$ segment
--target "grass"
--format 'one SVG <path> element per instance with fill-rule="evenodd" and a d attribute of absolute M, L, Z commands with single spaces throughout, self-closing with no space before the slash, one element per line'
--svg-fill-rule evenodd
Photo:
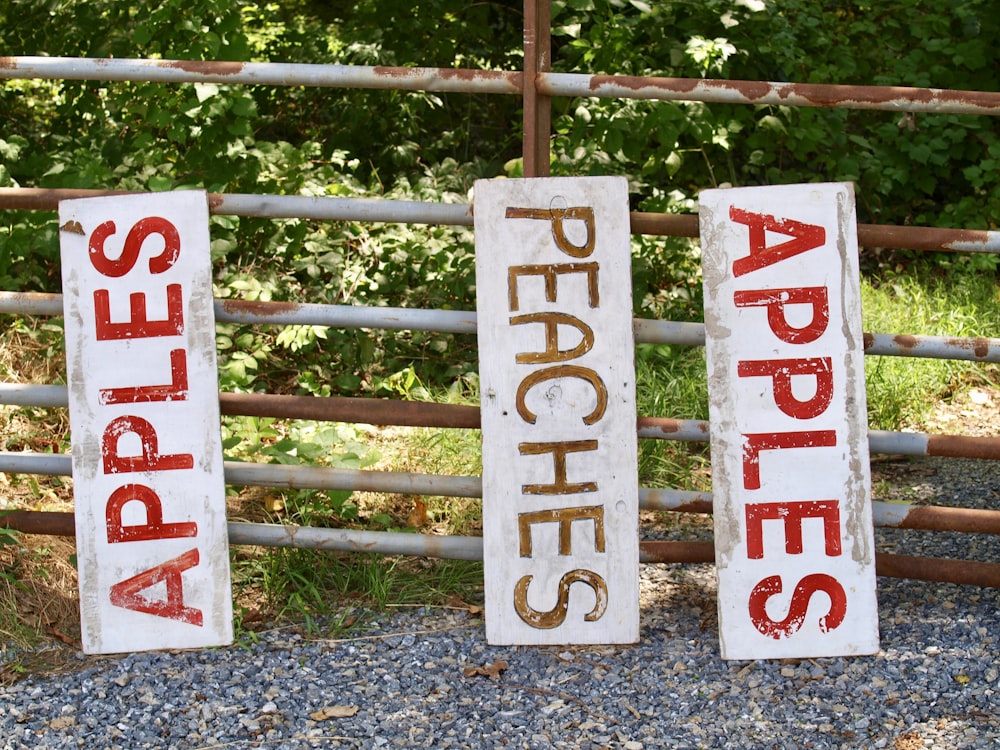
<path fill-rule="evenodd" d="M 862 284 L 863 323 L 866 331 L 874 333 L 909 334 L 956 337 L 1000 337 L 1000 288 L 995 277 L 982 273 L 949 278 L 926 271 L 906 276 L 898 276 L 879 284 L 865 279 Z M 935 404 L 972 385 L 1000 383 L 1000 366 L 967 361 L 880 356 L 866 357 L 866 376 L 870 427 L 883 430 L 921 429 Z"/>
<path fill-rule="evenodd" d="M 231 550 L 237 633 L 246 642 L 261 628 L 291 626 L 333 638 L 364 624 L 368 613 L 408 605 L 476 606 L 482 597 L 482 566 L 477 563 L 327 552 L 314 550 L 238 547 Z M 229 457 L 354 468 L 463 475 L 481 474 L 481 437 L 477 430 L 386 428 L 228 417 L 223 432 Z M 229 511 L 231 519 L 437 534 L 481 535 L 481 505 L 479 499 L 257 489 L 230 490 Z M 72 540 L 4 534 L 0 541 L 0 639 L 9 648 L 24 650 L 52 639 L 73 641 L 79 630 Z M 962 336 L 996 336 L 1000 329 L 1000 291 L 991 275 L 948 277 L 925 271 L 862 284 L 864 327 L 869 332 Z M 923 429 L 934 405 L 979 384 L 1000 384 L 998 365 L 895 357 L 867 357 L 866 362 L 870 424 L 874 429 Z M 708 402 L 703 349 L 643 344 L 636 352 L 638 410 L 643 416 L 706 419 Z M 61 382 L 60 321 L 12 319 L 0 332 L 0 379 L 10 382 Z M 641 485 L 701 490 L 710 488 L 708 444 L 648 440 L 640 444 L 639 471 Z M 0 407 L 0 449 L 67 452 L 69 424 L 64 410 Z M 71 480 L 0 474 L 0 508 L 71 509 Z M 476 404 L 475 379 L 468 379 L 450 392 L 436 393 L 436 400 Z M 643 521 L 676 528 L 685 522 L 675 514 L 654 514 Z M 424 398 L 428 389 L 422 388 L 398 395 Z M 25 667 L 16 659 L 7 666 L 8 674 Z"/>
<path fill-rule="evenodd" d="M 636 355 L 637 409 L 640 416 L 701 420 L 708 420 L 707 378 L 703 348 L 639 344 Z M 709 443 L 690 443 L 662 440 L 644 440 L 639 444 L 639 482 L 643 486 L 698 490 L 708 489 Z"/>

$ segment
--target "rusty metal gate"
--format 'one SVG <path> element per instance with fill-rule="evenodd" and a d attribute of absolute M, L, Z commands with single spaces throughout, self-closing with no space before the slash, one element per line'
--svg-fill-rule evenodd
<path fill-rule="evenodd" d="M 551 97 L 592 97 L 881 110 L 897 112 L 1000 116 L 1000 93 L 889 87 L 804 84 L 559 73 L 550 72 L 550 10 L 548 0 L 525 0 L 524 71 L 258 63 L 28 57 L 0 57 L 0 79 L 21 78 L 364 88 L 520 96 L 523 101 L 523 160 L 525 177 L 548 175 Z M 221 413 L 386 425 L 478 428 L 479 409 L 471 406 L 366 399 L 220 393 Z M 473 225 L 472 206 L 386 200 L 238 194 L 209 194 L 209 212 L 219 215 L 428 224 Z M 217 322 L 476 333 L 474 312 L 216 300 Z M 226 481 L 234 485 L 385 492 L 435 496 L 482 497 L 480 478 L 226 462 Z M 465 559 L 482 559 L 482 539 L 230 522 L 231 543 L 303 547 Z M 858 227 L 859 244 L 913 250 L 1000 254 L 1000 232 L 863 224 Z M 868 355 L 941 358 L 1000 363 L 1000 338 L 956 338 L 887 333 L 865 333 L 865 350 Z M 874 520 L 878 526 L 1000 534 L 1000 510 L 950 508 L 874 502 Z M 1000 460 L 1000 438 L 869 431 L 871 452 Z M 879 575 L 1000 587 L 1000 564 L 877 554 Z M 59 200 L 112 194 L 116 191 L 0 188 L 0 209 L 55 211 Z M 691 346 L 704 345 L 705 333 L 701 324 L 639 319 L 634 322 L 637 342 Z M 72 472 L 69 455 L 0 452 L 0 472 L 68 476 Z M 640 505 L 643 509 L 711 513 L 710 493 L 641 488 Z M 0 404 L 64 408 L 68 401 L 65 386 L 1 383 Z M 632 234 L 698 237 L 698 216 L 632 212 Z M 713 562 L 712 542 L 642 542 L 641 559 L 648 562 Z M 638 436 L 643 439 L 707 441 L 707 422 L 639 417 Z M 2 525 L 29 533 L 74 535 L 73 514 L 17 511 L 0 518 Z M 63 313 L 61 296 L 0 290 L 0 314 L 58 316 Z"/>

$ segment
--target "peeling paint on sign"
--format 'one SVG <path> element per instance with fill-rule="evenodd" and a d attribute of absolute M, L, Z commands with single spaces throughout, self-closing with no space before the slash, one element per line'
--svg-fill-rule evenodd
<path fill-rule="evenodd" d="M 878 648 L 878 632 L 857 247 L 852 184 L 812 184 L 705 191 L 700 197 L 713 478 L 716 556 L 719 582 L 720 639 L 723 658 L 734 659 L 829 656 L 874 653 Z"/>

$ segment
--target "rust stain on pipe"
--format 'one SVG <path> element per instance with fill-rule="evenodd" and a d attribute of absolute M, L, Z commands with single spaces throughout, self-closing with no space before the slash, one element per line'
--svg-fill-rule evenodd
<path fill-rule="evenodd" d="M 677 505 L 672 512 L 692 513 L 694 514 L 709 515 L 713 514 L 713 502 L 710 500 L 703 499 L 699 500 L 695 500 Z"/>
<path fill-rule="evenodd" d="M 185 60 L 183 61 L 171 61 L 159 63 L 159 67 L 178 69 L 190 73 L 202 75 L 222 75 L 227 76 L 239 74 L 244 70 L 245 64 L 241 62 L 225 61 L 195 61 Z"/>
<path fill-rule="evenodd" d="M 948 339 L 948 345 L 971 351 L 975 357 L 982 359 L 989 356 L 991 345 L 990 339 L 981 337 L 975 337 L 971 338 L 952 338 Z"/>
<path fill-rule="evenodd" d="M 974 251 L 978 247 L 983 251 L 989 247 L 991 240 L 990 232 L 982 230 L 974 230 L 912 226 L 899 226 L 864 224 L 858 224 L 859 245 L 873 247 L 899 248 L 946 252 L 955 251 Z"/>
<path fill-rule="evenodd" d="M 822 107 L 850 106 L 885 107 L 897 106 L 902 111 L 907 104 L 919 104 L 925 109 L 939 105 L 943 108 L 955 106 L 995 110 L 1000 106 L 996 92 L 960 91 L 912 87 L 866 86 L 835 84 L 816 84 L 756 81 L 632 76 L 594 75 L 589 78 L 589 89 L 597 94 L 624 89 L 638 93 L 647 90 L 653 90 L 691 96 L 693 100 L 701 99 L 699 91 L 703 94 L 714 91 L 730 92 L 749 104 L 775 99 L 790 100 L 795 104 Z"/>
<path fill-rule="evenodd" d="M 876 571 L 878 576 L 950 583 L 995 588 L 1000 588 L 1000 564 L 975 561 L 895 555 L 884 553 L 876 553 Z"/>
<path fill-rule="evenodd" d="M 698 216 L 694 214 L 667 214 L 644 212 L 631 212 L 630 217 L 630 226 L 632 234 L 642 234 L 664 236 L 682 236 L 695 238 L 699 236 L 699 225 Z"/>
<path fill-rule="evenodd" d="M 676 563 L 715 563 L 714 542 L 695 542 L 657 541 L 655 542 L 640 542 L 640 550 L 647 562 Z"/>
<path fill-rule="evenodd" d="M 238 316 L 242 314 L 265 317 L 293 313 L 300 309 L 300 304 L 288 302 L 271 302 L 236 300 L 223 300 L 223 309 L 228 313 Z"/>
<path fill-rule="evenodd" d="M 453 80 L 469 82 L 482 81 L 501 81 L 509 84 L 520 93 L 523 87 L 523 74 L 519 72 L 459 68 L 435 68 L 388 66 L 374 66 L 370 69 L 376 77 L 394 81 L 406 81 L 430 75 L 441 80 Z"/>
<path fill-rule="evenodd" d="M 59 201 L 72 199 L 135 194 L 141 191 L 127 191 L 84 189 L 11 188 L 0 189 L 0 209 L 27 210 L 57 210 Z"/>
<path fill-rule="evenodd" d="M 75 536 L 75 520 L 73 512 L 50 512 L 18 510 L 0 514 L 0 527 L 12 529 L 28 534 L 35 534 L 53 536 Z"/>
<path fill-rule="evenodd" d="M 1000 460 L 1000 437 L 982 437 L 958 435 L 929 435 L 926 455 L 944 457 L 961 457 L 979 459 Z"/>
<path fill-rule="evenodd" d="M 672 418 L 652 417 L 644 417 L 640 416 L 637 420 L 637 427 L 640 429 L 655 429 L 666 435 L 671 435 L 679 432 L 694 425 L 700 433 L 707 435 L 709 432 L 709 423 L 705 421 L 681 420 Z"/>
<path fill-rule="evenodd" d="M 305 419 L 368 424 L 384 426 L 439 427 L 477 429 L 480 425 L 480 412 L 478 407 L 453 404 L 441 404 L 365 398 L 324 398 L 309 396 L 261 394 L 220 393 L 220 409 L 223 414 L 246 416 L 271 416 L 289 419 Z"/>
<path fill-rule="evenodd" d="M 1000 511 L 992 510 L 959 508 L 940 506 L 914 506 L 898 526 L 904 528 L 971 533 L 1000 534 Z"/>

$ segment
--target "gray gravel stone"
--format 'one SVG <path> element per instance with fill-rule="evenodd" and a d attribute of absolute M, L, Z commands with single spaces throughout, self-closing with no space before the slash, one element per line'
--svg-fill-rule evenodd
<path fill-rule="evenodd" d="M 455 610 L 423 608 L 382 616 L 367 631 L 346 640 L 309 640 L 283 629 L 262 633 L 257 641 L 233 648 L 78 659 L 68 671 L 30 676 L 0 690 L 0 748 L 442 748 L 790 748 L 991 748 L 1000 745 L 1000 590 L 880 578 L 878 586 L 882 651 L 871 657 L 725 663 L 718 655 L 713 567 L 706 565 L 641 566 L 643 607 L 640 644 L 630 647 L 488 647 L 481 620 Z M 960 506 L 1000 508 L 1000 467 L 986 462 L 926 460 L 910 491 L 930 502 Z M 1000 539 L 958 534 L 879 530 L 879 549 L 941 557 L 1000 560 Z M 487 667 L 501 659 L 510 666 L 496 679 L 463 675 L 465 666 Z M 341 718 L 314 718 L 335 705 L 357 710 Z"/>

